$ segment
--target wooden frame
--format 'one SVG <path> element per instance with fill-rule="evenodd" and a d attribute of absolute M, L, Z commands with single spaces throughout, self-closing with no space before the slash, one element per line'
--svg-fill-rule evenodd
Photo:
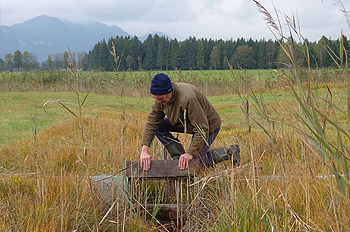
<path fill-rule="evenodd" d="M 198 159 L 194 159 L 189 162 L 189 168 L 185 169 L 180 169 L 178 166 L 178 160 L 151 160 L 151 167 L 148 171 L 144 171 L 140 166 L 140 161 L 126 161 L 125 166 L 126 170 L 125 171 L 127 177 L 130 178 L 154 179 L 172 179 L 185 178 L 192 177 L 197 175 L 201 169 L 200 167 L 200 163 Z"/>

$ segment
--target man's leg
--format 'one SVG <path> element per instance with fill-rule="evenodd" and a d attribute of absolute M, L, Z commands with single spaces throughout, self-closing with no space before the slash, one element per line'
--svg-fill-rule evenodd
<path fill-rule="evenodd" d="M 168 151 L 173 159 L 179 159 L 180 155 L 184 154 L 186 152 L 185 151 L 182 145 L 178 139 L 173 136 L 170 132 L 175 132 L 184 133 L 184 128 L 182 127 L 174 127 L 169 121 L 167 117 L 165 117 L 159 127 L 156 133 L 156 136 L 159 140 L 165 147 Z"/>
<path fill-rule="evenodd" d="M 210 167 L 213 165 L 213 161 L 211 157 L 211 154 L 209 153 L 209 149 L 211 145 L 216 138 L 218 133 L 219 133 L 220 129 L 220 126 L 219 128 L 214 131 L 215 132 L 210 132 L 208 138 L 207 137 L 207 142 L 205 143 L 204 144 L 201 151 L 199 155 L 200 163 L 201 161 L 202 166 L 209 167 Z"/>
<path fill-rule="evenodd" d="M 234 166 L 238 167 L 240 164 L 240 149 L 238 145 L 236 144 L 234 145 L 230 145 L 226 147 L 219 147 L 211 149 L 210 149 L 208 153 L 210 154 L 214 163 L 216 164 L 226 160 L 231 160 Z"/>
<path fill-rule="evenodd" d="M 172 134 L 169 132 L 175 132 L 184 133 L 184 128 L 182 127 L 175 127 L 172 125 L 167 117 L 165 117 L 159 126 L 159 127 L 156 133 L 156 136 L 162 144 L 166 146 L 168 144 L 172 142 L 176 141 L 176 140 Z"/>

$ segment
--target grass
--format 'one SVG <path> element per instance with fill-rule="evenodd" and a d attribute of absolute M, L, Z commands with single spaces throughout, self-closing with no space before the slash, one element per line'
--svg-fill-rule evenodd
<path fill-rule="evenodd" d="M 275 140 L 271 139 L 256 123 L 249 121 L 253 129 L 249 132 L 244 113 L 241 109 L 243 101 L 248 99 L 251 105 L 250 117 L 260 122 L 271 135 L 273 129 L 267 121 L 262 120 L 258 114 L 259 105 L 255 104 L 251 96 L 226 95 L 209 97 L 210 100 L 218 110 L 223 120 L 223 127 L 213 146 L 219 146 L 238 142 L 242 149 L 242 167 L 232 172 L 227 163 L 212 170 L 197 184 L 191 187 L 189 200 L 193 199 L 205 208 L 194 209 L 193 216 L 189 222 L 193 231 L 229 231 L 233 229 L 241 231 L 269 231 L 273 228 L 280 230 L 323 230 L 339 228 L 347 228 L 346 218 L 349 212 L 346 207 L 339 207 L 345 203 L 333 191 L 335 184 L 334 179 L 317 180 L 314 175 L 330 173 L 314 150 L 307 146 L 303 137 L 296 134 L 294 129 L 296 121 L 294 110 L 299 106 L 289 90 L 271 90 L 261 95 L 268 110 L 268 116 L 275 120 Z M 136 217 L 128 212 L 125 216 L 120 203 L 118 207 L 119 217 L 114 213 L 106 214 L 111 205 L 107 206 L 98 200 L 97 195 L 91 194 L 86 184 L 87 179 L 79 124 L 75 118 L 58 103 L 53 103 L 46 106 L 46 115 L 42 109 L 42 104 L 48 100 L 60 101 L 76 112 L 74 93 L 38 92 L 1 92 L 2 107 L 10 110 L 1 112 L 1 117 L 18 124 L 23 123 L 24 132 L 16 131 L 21 139 L 15 139 L 10 130 L 2 133 L 2 137 L 10 137 L 9 142 L 2 145 L 0 150 L 1 170 L 0 192 L 2 197 L 0 215 L 7 219 L 1 225 L 3 230 L 13 229 L 38 231 L 49 230 L 91 230 L 112 231 L 124 229 L 143 231 L 156 230 L 159 226 L 156 222 L 150 223 L 143 215 L 143 211 L 140 206 Z M 149 108 L 153 101 L 151 98 L 117 97 L 109 95 L 90 94 L 82 109 L 89 174 L 93 175 L 111 173 L 121 169 L 123 159 L 138 160 L 142 131 Z M 342 103 L 345 96 L 341 89 L 333 87 L 334 103 Z M 155 142 L 151 149 L 155 159 L 162 159 L 161 147 Z M 161 190 L 162 186 L 150 186 L 148 199 Z M 32 131 L 34 126 L 31 114 L 35 116 L 38 131 L 35 137 Z M 282 177 L 275 180 L 259 178 L 274 174 Z M 318 89 L 318 93 L 326 98 L 327 89 Z M 96 216 L 93 212 L 93 201 L 96 206 Z M 179 138 L 188 145 L 186 138 Z M 22 117 L 28 121 L 18 120 Z"/>
<path fill-rule="evenodd" d="M 191 83 L 201 88 L 206 95 L 212 95 L 231 94 L 235 92 L 232 86 L 235 83 L 241 83 L 242 88 L 246 88 L 247 83 L 243 84 L 242 80 L 239 79 L 243 76 L 248 77 L 249 84 L 253 83 L 257 89 L 266 88 L 271 88 L 278 85 L 278 79 L 273 72 L 266 70 L 254 70 L 244 71 L 234 70 L 235 77 L 232 76 L 230 70 L 220 70 L 211 71 L 208 70 L 204 71 L 163 71 L 171 77 L 174 81 Z M 137 72 L 119 72 L 115 73 L 109 72 L 79 72 L 80 82 L 80 90 L 87 93 L 92 87 L 92 92 L 102 94 L 113 94 L 119 96 L 146 97 L 149 92 L 149 83 L 151 79 L 158 71 L 141 71 Z M 74 85 L 76 80 L 72 76 L 69 71 L 44 71 L 42 72 L 0 72 L 0 91 L 10 92 L 39 91 L 65 92 L 72 91 L 66 83 Z"/>
<path fill-rule="evenodd" d="M 120 197 L 112 204 L 100 200 L 98 194 L 88 187 L 90 182 L 89 176 L 117 172 L 122 168 L 124 159 L 133 160 L 138 159 L 143 127 L 150 107 L 153 101 L 150 97 L 133 97 L 134 86 L 130 86 L 130 90 L 124 89 L 125 93 L 131 93 L 129 97 L 90 93 L 82 108 L 76 106 L 77 94 L 73 92 L 1 92 L 1 118 L 5 119 L 2 123 L 1 138 L 5 138 L 0 149 L 1 171 L 0 191 L 1 195 L 1 207 L 0 216 L 6 219 L 0 224 L 2 230 L 22 230 L 40 231 L 53 230 L 112 231 L 125 229 L 131 231 L 147 231 L 159 229 L 159 224 L 154 220 L 149 220 L 147 214 L 137 202 L 141 202 L 145 199 L 162 198 L 164 185 L 148 185 L 144 183 L 136 183 L 135 199 L 127 194 Z M 231 170 L 229 163 L 222 164 L 202 176 L 200 182 L 185 188 L 184 200 L 191 203 L 191 217 L 187 223 L 191 231 L 251 231 L 290 230 L 295 231 L 348 229 L 347 219 L 349 213 L 344 200 L 336 193 L 337 183 L 333 178 L 319 179 L 314 176 L 332 174 L 323 159 L 304 136 L 307 132 L 299 133 L 306 128 L 301 124 L 297 113 L 300 106 L 290 87 L 258 90 L 248 89 L 239 94 L 230 94 L 208 97 L 218 110 L 223 122 L 221 131 L 212 147 L 236 143 L 240 145 L 242 152 L 241 168 Z M 326 86 L 332 88 L 332 103 L 342 110 L 346 109 L 346 92 L 336 84 L 328 81 L 323 87 L 315 83 L 312 87 L 312 95 L 329 100 L 329 91 Z M 152 147 L 152 153 L 155 159 L 162 159 L 162 148 L 156 141 Z M 334 109 L 334 114 L 339 116 L 337 122 L 340 126 L 346 125 L 346 117 Z M 131 213 L 124 206 L 126 197 L 134 203 Z M 327 134 L 331 135 L 335 141 L 337 130 L 327 127 Z M 188 147 L 191 138 L 180 135 L 180 140 Z M 167 197 L 169 203 L 173 203 L 177 197 L 170 193 Z M 58 102 L 62 103 L 79 117 L 73 117 L 71 113 L 63 108 Z M 52 103 L 45 105 L 46 114 L 41 106 L 50 99 Z M 278 175 L 277 179 L 267 179 L 271 175 Z M 85 93 L 78 93 L 82 102 Z M 327 110 L 326 105 L 321 105 L 320 110 Z M 220 89 L 212 88 L 212 95 Z M 243 76 L 244 80 L 249 80 L 249 76 Z M 17 130 L 13 125 L 23 130 Z M 201 84 L 202 89 L 207 87 Z M 348 146 L 347 142 L 342 145 Z"/>
<path fill-rule="evenodd" d="M 70 108 L 75 108 L 75 97 L 74 93 L 68 92 L 59 93 L 55 92 L 0 92 L 0 116 L 2 119 L 1 124 L 0 141 L 0 145 L 8 144 L 8 143 L 31 136 L 33 127 L 34 127 L 33 119 L 35 119 L 37 128 L 41 130 L 46 129 L 51 126 L 56 124 L 60 124 L 71 119 L 71 115 L 68 111 L 62 110 L 62 106 L 56 102 L 60 101 Z M 153 100 L 149 98 L 126 98 L 128 97 L 118 98 L 108 95 L 91 94 L 85 106 L 87 117 L 97 117 L 101 114 L 107 115 L 111 118 L 117 113 L 123 110 L 143 112 L 144 113 L 148 111 L 148 107 Z M 53 102 L 45 106 L 46 114 L 43 107 L 44 103 L 49 100 Z"/>
<path fill-rule="evenodd" d="M 0 92 L 0 116 L 2 120 L 0 135 L 0 145 L 4 145 L 22 139 L 32 136 L 32 131 L 34 127 L 34 118 L 37 129 L 41 131 L 49 128 L 53 125 L 57 125 L 67 123 L 72 119 L 72 115 L 57 102 L 61 102 L 76 112 L 75 105 L 75 97 L 74 93 L 68 92 Z M 117 97 L 109 95 L 95 94 L 90 94 L 84 106 L 84 117 L 93 118 L 97 118 L 101 117 L 110 119 L 117 118 L 119 114 L 123 111 L 134 114 L 147 114 L 153 101 L 150 97 L 141 98 L 123 97 Z M 228 127 L 230 125 L 238 124 L 237 128 L 244 128 L 245 122 L 242 117 L 243 112 L 240 108 L 243 100 L 236 95 L 226 95 L 222 96 L 208 97 L 220 114 L 222 118 L 224 126 Z M 263 94 L 265 100 L 270 104 L 277 105 L 289 105 L 293 100 L 291 93 L 284 91 L 279 92 L 268 92 Z M 43 105 L 49 100 L 53 102 L 45 106 L 45 112 Z"/>
<path fill-rule="evenodd" d="M 231 77 L 222 77 L 222 72 L 203 73 L 178 71 L 171 74 L 178 81 L 186 81 L 198 85 L 209 97 L 223 119 L 222 129 L 212 147 L 238 143 L 241 148 L 241 167 L 233 169 L 228 161 L 202 173 L 197 182 L 174 186 L 161 183 L 138 181 L 131 183 L 130 188 L 124 183 L 122 174 L 123 160 L 137 160 L 140 154 L 142 131 L 152 99 L 148 97 L 148 82 L 153 73 L 126 73 L 110 74 L 104 73 L 84 74 L 79 86 L 74 85 L 78 79 L 74 70 L 66 88 L 57 81 L 52 85 L 42 85 L 42 90 L 51 91 L 50 86 L 55 86 L 63 92 L 2 92 L 1 111 L 5 126 L 25 121 L 19 140 L 10 136 L 11 129 L 1 134 L 9 140 L 0 147 L 0 218 L 0 230 L 5 231 L 159 231 L 162 226 L 141 207 L 146 202 L 158 202 L 166 199 L 167 203 L 175 203 L 178 199 L 189 204 L 187 222 L 185 226 L 187 231 L 349 231 L 350 201 L 350 189 L 348 167 L 350 141 L 348 132 L 350 123 L 350 82 L 347 59 L 348 50 L 341 46 L 339 55 L 334 54 L 334 60 L 339 66 L 338 70 L 301 70 L 293 57 L 295 39 L 284 37 L 270 14 L 259 2 L 255 2 L 275 34 L 281 37 L 286 55 L 290 60 L 288 73 L 276 69 L 273 78 L 258 79 L 246 72 L 233 72 Z M 91 185 L 90 175 L 95 175 L 115 172 L 114 180 L 122 180 L 112 202 L 104 201 Z M 14 82 L 8 79 L 8 84 L 1 86 L 22 86 L 23 90 L 38 90 L 26 80 Z M 156 140 L 150 148 L 154 159 L 162 159 L 162 147 Z M 292 22 L 286 17 L 292 36 L 302 38 Z M 53 100 L 57 103 L 47 105 L 47 114 L 42 113 L 39 106 L 48 100 Z M 86 93 L 93 85 L 95 89 L 84 102 L 85 93 L 77 93 L 75 88 Z M 190 139 L 182 134 L 179 139 L 188 146 Z M 28 114 L 34 114 L 32 128 L 28 123 Z M 75 113 L 75 117 L 61 106 L 58 101 Z M 113 96 L 101 95 L 106 87 Z M 308 47 L 302 47 L 306 56 Z M 119 78 L 106 78 L 112 74 Z M 274 84 L 265 85 L 269 81 Z"/>

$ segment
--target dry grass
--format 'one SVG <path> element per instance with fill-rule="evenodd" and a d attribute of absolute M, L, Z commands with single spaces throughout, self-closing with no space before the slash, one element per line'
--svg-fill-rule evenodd
<path fill-rule="evenodd" d="M 242 166 L 231 171 L 229 163 L 222 164 L 203 175 L 200 181 L 190 186 L 190 195 L 188 200 L 192 203 L 190 225 L 192 231 L 229 231 L 233 228 L 237 230 L 250 231 L 290 230 L 294 231 L 335 230 L 344 231 L 349 225 L 347 220 L 349 213 L 344 200 L 338 197 L 334 191 L 336 184 L 333 178 L 320 179 L 317 175 L 330 173 L 316 152 L 303 137 L 296 134 L 290 128 L 294 122 L 280 124 L 276 134 L 276 138 L 274 142 L 263 131 L 254 130 L 250 133 L 245 130 L 237 131 L 232 138 L 231 128 L 224 129 L 216 141 L 216 145 L 238 142 L 242 149 Z M 0 215 L 5 219 L 1 224 L 2 230 L 35 231 L 73 231 L 89 231 L 96 230 L 96 219 L 100 231 L 133 230 L 150 231 L 160 227 L 156 222 L 152 224 L 143 216 L 144 212 L 140 206 L 138 213 L 124 212 L 120 205 L 114 204 L 111 212 L 107 213 L 112 205 L 99 200 L 98 195 L 89 191 L 81 143 L 80 132 L 76 121 L 72 119 L 71 123 L 53 127 L 38 134 L 36 143 L 30 138 L 1 148 L 0 153 L 2 167 L 0 187 L 1 195 L 1 208 Z M 138 159 L 142 129 L 146 116 L 132 115 L 125 112 L 120 114 L 120 121 L 102 117 L 95 119 L 89 118 L 83 119 L 88 155 L 89 173 L 100 174 L 112 173 L 120 169 L 123 159 L 133 160 Z M 152 196 L 157 196 L 160 186 L 148 187 L 148 194 L 142 196 L 151 200 Z M 161 149 L 156 142 L 152 149 L 156 159 L 161 159 Z M 97 212 L 95 219 L 91 200 L 95 201 Z M 268 178 L 271 175 L 278 175 L 275 179 Z M 128 120 L 137 116 L 137 120 Z"/>
<path fill-rule="evenodd" d="M 121 177 L 118 172 L 122 167 L 123 160 L 138 160 L 141 138 L 146 115 L 137 115 L 125 110 L 118 115 L 117 119 L 108 117 L 88 118 L 82 117 L 83 104 L 77 90 L 79 114 L 69 123 L 52 127 L 29 138 L 0 148 L 1 171 L 0 178 L 0 216 L 5 219 L 0 222 L 0 230 L 5 231 L 157 231 L 164 228 L 144 210 L 143 205 L 146 201 L 156 203 L 164 200 L 167 193 L 167 202 L 187 202 L 190 206 L 187 212 L 190 216 L 184 228 L 188 231 L 350 231 L 350 225 L 350 182 L 347 174 L 349 156 L 350 80 L 347 68 L 340 64 L 342 80 L 329 84 L 330 78 L 326 78 L 324 90 L 317 78 L 313 78 L 311 70 L 300 70 L 293 56 L 295 45 L 293 34 L 302 39 L 295 25 L 295 21 L 285 16 L 292 37 L 288 38 L 281 33 L 279 20 L 274 20 L 271 15 L 258 1 L 254 1 L 273 32 L 283 40 L 287 39 L 288 43 L 281 45 L 290 61 L 290 76 L 277 72 L 294 95 L 294 100 L 282 103 L 265 100 L 266 95 L 256 94 L 251 81 L 235 83 L 236 91 L 244 83 L 244 92 L 237 91 L 242 113 L 241 118 L 236 121 L 225 120 L 221 131 L 213 146 L 218 146 L 236 143 L 241 147 L 241 167 L 233 169 L 228 161 L 202 173 L 197 182 L 184 184 L 175 188 L 170 185 L 165 189 L 163 183 L 146 183 L 142 181 L 131 184 L 130 192 L 121 182 L 118 191 L 122 192 L 106 203 L 95 190 L 88 186 L 92 183 L 89 175 L 116 173 L 116 179 Z M 161 159 L 162 147 L 155 141 L 151 151 L 155 159 Z M 226 109 L 221 100 L 214 101 L 222 111 Z M 180 135 L 181 140 L 188 146 L 190 138 Z M 72 67 L 72 73 L 79 89 L 79 80 Z M 309 55 L 306 46 L 304 55 Z M 344 50 L 346 59 L 349 51 Z M 246 81 L 250 76 L 242 76 Z"/>

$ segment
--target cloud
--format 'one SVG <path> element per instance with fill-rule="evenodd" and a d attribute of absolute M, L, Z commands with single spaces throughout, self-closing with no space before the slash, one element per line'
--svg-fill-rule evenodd
<path fill-rule="evenodd" d="M 96 21 L 112 25 L 116 25 L 133 35 L 142 35 L 155 31 L 161 31 L 172 37 L 182 40 L 192 36 L 199 38 L 228 39 L 234 39 L 242 37 L 259 39 L 264 38 L 273 38 L 255 4 L 252 0 L 155 0 L 151 1 L 141 0 L 61 0 L 57 1 L 43 0 L 31 0 L 30 3 L 26 0 L 1 1 L 0 25 L 11 25 L 15 23 L 19 23 L 42 14 L 48 15 L 75 22 Z M 323 35 L 330 37 L 338 37 L 342 29 L 346 35 L 350 34 L 345 18 L 340 11 L 339 0 L 273 0 L 274 7 L 271 0 L 260 0 L 260 3 L 275 16 L 274 5 L 280 14 L 281 23 L 285 28 L 284 14 L 290 16 L 294 15 L 299 21 L 304 36 L 313 40 L 317 40 Z M 350 0 L 343 1 L 346 8 L 350 10 Z"/>

